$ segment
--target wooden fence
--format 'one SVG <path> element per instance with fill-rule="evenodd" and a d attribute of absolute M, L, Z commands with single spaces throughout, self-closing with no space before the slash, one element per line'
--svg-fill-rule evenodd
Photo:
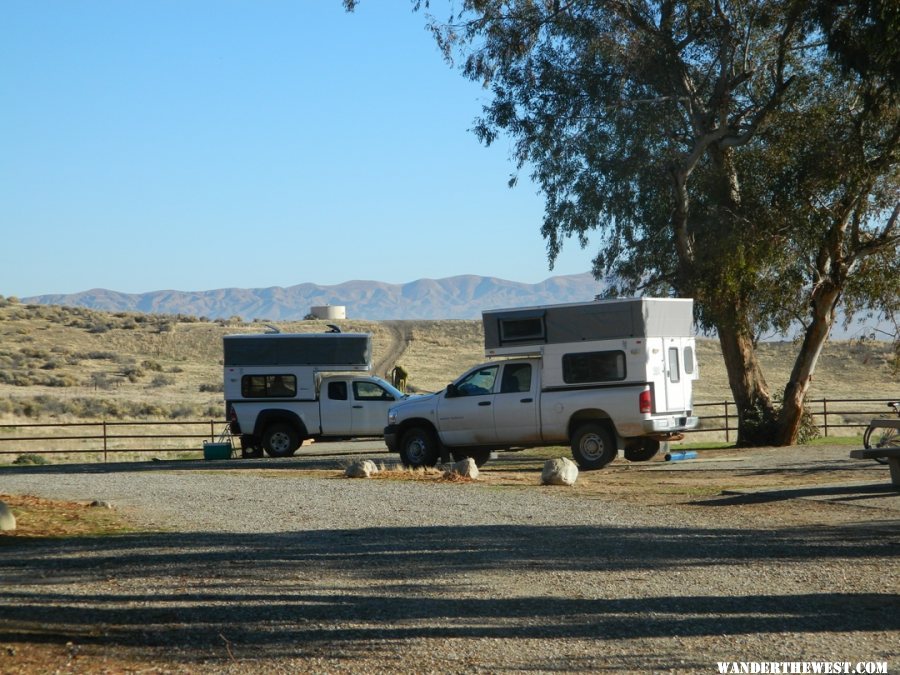
<path fill-rule="evenodd" d="M 224 420 L 204 420 L 200 421 L 110 421 L 63 423 L 0 424 L 0 455 L 11 455 L 77 453 L 101 454 L 104 462 L 108 461 L 110 455 L 121 453 L 201 453 L 203 441 L 215 442 L 220 439 L 226 426 Z M 807 407 L 822 435 L 829 436 L 842 429 L 854 429 L 860 434 L 872 418 L 888 416 L 887 401 L 899 399 L 826 399 L 807 400 Z M 695 404 L 695 413 L 700 416 L 700 427 L 690 433 L 712 433 L 730 443 L 736 436 L 738 420 L 735 404 L 731 401 Z"/>

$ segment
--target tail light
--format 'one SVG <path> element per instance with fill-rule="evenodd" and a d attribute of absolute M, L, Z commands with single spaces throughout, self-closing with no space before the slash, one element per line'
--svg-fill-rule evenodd
<path fill-rule="evenodd" d="M 639 398 L 639 405 L 640 413 L 646 413 L 648 414 L 652 412 L 652 392 L 649 390 L 645 390 L 640 393 Z"/>
<path fill-rule="evenodd" d="M 238 420 L 236 412 L 233 407 L 229 406 L 228 415 L 228 421 L 231 433 L 235 435 L 241 434 L 241 429 Z"/>

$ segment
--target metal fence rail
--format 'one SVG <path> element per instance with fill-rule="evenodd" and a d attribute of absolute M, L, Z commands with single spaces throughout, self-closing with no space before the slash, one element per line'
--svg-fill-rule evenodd
<path fill-rule="evenodd" d="M 886 404 L 890 401 L 900 400 L 900 396 L 889 398 L 831 399 L 826 398 L 806 400 L 805 405 L 816 426 L 825 437 L 837 429 L 865 429 L 872 418 L 893 416 Z M 700 419 L 700 427 L 688 433 L 711 432 L 724 432 L 726 443 L 731 441 L 732 433 L 736 434 L 738 429 L 738 417 L 736 405 L 732 400 L 708 403 L 698 403 L 693 406 Z M 704 414 L 699 411 L 719 408 L 722 414 Z M 873 410 L 875 402 L 883 404 L 879 409 Z"/>
<path fill-rule="evenodd" d="M 225 420 L 181 421 L 96 421 L 95 422 L 0 424 L 0 455 L 82 453 L 95 454 L 102 453 L 104 462 L 108 461 L 109 454 L 150 452 L 159 453 L 197 452 L 202 450 L 202 441 L 214 442 L 222 436 L 226 424 Z M 181 439 L 193 439 L 197 442 L 189 446 L 181 445 Z M 153 428 L 145 434 L 143 428 Z M 52 430 L 60 433 L 47 433 Z M 35 447 L 38 442 L 42 447 Z"/>
<path fill-rule="evenodd" d="M 202 441 L 214 442 L 222 437 L 226 424 L 225 420 L 203 420 L 199 421 L 99 421 L 95 422 L 0 424 L 0 455 L 50 454 L 75 453 L 102 454 L 104 462 L 108 461 L 110 454 L 151 452 L 156 453 L 174 453 L 197 452 L 202 451 Z M 888 402 L 898 398 L 826 399 L 807 400 L 806 405 L 816 425 L 825 437 L 839 429 L 858 429 L 860 434 L 872 418 L 891 416 L 886 406 Z M 725 442 L 730 442 L 737 431 L 738 421 L 737 409 L 733 401 L 695 403 L 694 410 L 700 417 L 700 427 L 688 433 L 723 433 Z M 183 443 L 186 438 L 196 442 L 188 447 Z M 878 403 L 882 404 L 878 409 L 874 409 Z"/>

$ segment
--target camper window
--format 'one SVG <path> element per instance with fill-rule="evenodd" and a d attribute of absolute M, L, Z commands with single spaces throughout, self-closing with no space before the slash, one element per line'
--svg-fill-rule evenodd
<path fill-rule="evenodd" d="M 294 397 L 296 393 L 296 376 L 287 375 L 253 375 L 243 376 L 241 386 L 243 398 L 281 398 Z"/>
<path fill-rule="evenodd" d="M 694 370 L 694 357 L 692 348 L 688 346 L 684 348 L 684 367 L 685 373 L 689 375 L 693 374 Z"/>
<path fill-rule="evenodd" d="M 676 383 L 680 381 L 679 350 L 677 347 L 670 347 L 668 351 L 669 353 L 668 363 L 669 369 L 669 382 Z"/>
<path fill-rule="evenodd" d="M 617 381 L 624 380 L 626 376 L 625 355 L 624 351 L 605 351 L 601 352 L 593 352 L 566 354 L 562 357 L 563 373 L 563 381 L 569 384 L 577 384 L 594 382 Z"/>
<path fill-rule="evenodd" d="M 500 319 L 499 323 L 500 327 L 500 337 L 501 343 L 528 340 L 541 340 L 545 339 L 545 325 L 543 316 L 534 316 L 536 317 Z"/>

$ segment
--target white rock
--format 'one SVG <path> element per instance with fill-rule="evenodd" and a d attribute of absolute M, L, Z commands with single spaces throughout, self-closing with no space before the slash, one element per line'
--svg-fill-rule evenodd
<path fill-rule="evenodd" d="M 543 485 L 574 485 L 578 476 L 578 469 L 575 463 L 567 458 L 557 458 L 545 461 L 542 473 L 541 480 Z"/>
<path fill-rule="evenodd" d="M 373 474 L 378 472 L 378 468 L 372 460 L 356 460 L 345 470 L 345 476 L 352 478 L 368 478 Z"/>
<path fill-rule="evenodd" d="M 12 512 L 4 502 L 0 501 L 0 531 L 10 531 L 16 529 L 16 520 Z"/>
<path fill-rule="evenodd" d="M 466 478 L 477 479 L 479 474 L 479 471 L 473 458 L 466 458 L 457 462 L 452 465 L 451 472 Z"/>

